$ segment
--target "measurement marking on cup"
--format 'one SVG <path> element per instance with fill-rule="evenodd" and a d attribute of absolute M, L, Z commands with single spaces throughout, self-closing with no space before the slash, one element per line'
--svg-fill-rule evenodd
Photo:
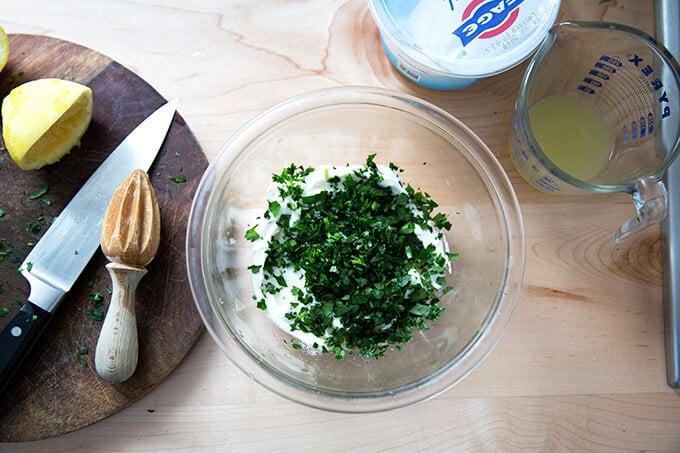
<path fill-rule="evenodd" d="M 648 64 L 641 65 L 645 61 L 636 54 L 628 55 L 628 62 L 632 63 L 636 68 L 640 68 L 640 73 L 649 80 L 654 73 L 654 68 Z M 667 92 L 664 90 L 658 100 L 662 107 L 661 119 L 663 119 L 671 115 L 670 106 L 670 102 L 667 95 Z M 663 88 L 663 82 L 657 77 L 649 81 L 655 92 L 657 92 Z"/>
<path fill-rule="evenodd" d="M 582 83 L 576 88 L 580 91 L 592 95 L 597 94 L 597 90 L 603 86 L 611 77 L 617 73 L 617 68 L 624 68 L 624 63 L 621 59 L 607 55 L 602 55 L 589 71 L 587 76 L 583 78 Z M 670 101 L 667 93 L 664 89 L 659 95 L 658 93 L 664 86 L 662 80 L 655 76 L 654 68 L 645 62 L 643 58 L 636 54 L 629 54 L 625 56 L 626 62 L 637 68 L 642 76 L 648 81 L 650 86 L 657 94 L 657 100 L 660 105 L 661 119 L 671 116 Z M 648 112 L 646 116 L 642 116 L 637 120 L 633 120 L 622 128 L 622 136 L 624 145 L 654 133 L 655 123 L 653 112 Z"/>

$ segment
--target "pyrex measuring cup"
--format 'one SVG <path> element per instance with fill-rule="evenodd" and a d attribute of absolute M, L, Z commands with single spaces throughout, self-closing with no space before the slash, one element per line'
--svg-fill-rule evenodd
<path fill-rule="evenodd" d="M 616 234 L 617 243 L 648 226 L 661 221 L 666 215 L 667 195 L 662 176 L 680 151 L 680 67 L 671 54 L 650 36 L 638 30 L 618 24 L 595 22 L 563 22 L 553 27 L 534 56 L 523 78 L 512 121 L 509 143 L 512 160 L 523 177 L 535 187 L 547 192 L 564 194 L 626 192 L 631 195 L 638 214 L 620 227 Z"/>

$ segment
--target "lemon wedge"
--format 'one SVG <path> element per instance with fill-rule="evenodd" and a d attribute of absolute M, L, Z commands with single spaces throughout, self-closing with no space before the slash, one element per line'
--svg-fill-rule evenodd
<path fill-rule="evenodd" d="M 9 53 L 9 43 L 7 35 L 4 29 L 0 25 L 0 72 L 4 68 L 7 62 Z"/>
<path fill-rule="evenodd" d="M 3 100 L 1 112 L 3 126 L 2 133 L 5 146 L 15 163 L 22 169 L 27 170 L 36 169 L 58 161 L 79 143 L 91 120 L 93 104 L 91 89 L 85 85 L 61 79 L 51 78 L 29 81 L 12 90 Z"/>

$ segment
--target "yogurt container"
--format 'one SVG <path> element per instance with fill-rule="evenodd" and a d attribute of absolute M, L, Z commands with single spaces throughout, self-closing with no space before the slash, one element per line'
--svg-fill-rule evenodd
<path fill-rule="evenodd" d="M 369 8 L 380 32 L 382 43 L 389 60 L 405 77 L 425 87 L 443 90 L 453 90 L 467 87 L 485 78 L 508 70 L 525 60 L 539 45 L 555 21 L 560 7 L 560 0 L 368 0 Z"/>

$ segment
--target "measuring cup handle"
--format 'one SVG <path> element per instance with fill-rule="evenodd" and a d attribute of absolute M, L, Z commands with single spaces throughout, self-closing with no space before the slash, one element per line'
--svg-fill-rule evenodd
<path fill-rule="evenodd" d="M 667 190 L 663 181 L 655 178 L 648 178 L 639 180 L 631 194 L 637 212 L 637 216 L 623 224 L 618 230 L 616 234 L 616 242 L 620 243 L 648 226 L 661 222 L 666 217 L 668 202 L 668 195 Z"/>

